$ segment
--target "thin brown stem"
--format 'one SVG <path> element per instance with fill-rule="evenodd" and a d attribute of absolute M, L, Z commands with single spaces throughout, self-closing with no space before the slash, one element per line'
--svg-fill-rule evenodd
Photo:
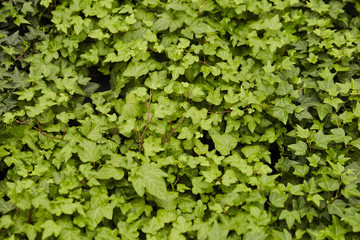
<path fill-rule="evenodd" d="M 172 130 L 167 138 L 164 143 L 166 143 L 169 139 L 179 126 L 184 120 L 185 116 L 183 116 L 180 121 L 173 130 Z"/>
<path fill-rule="evenodd" d="M 25 50 L 11 63 L 13 64 L 24 55 L 28 48 L 29 47 L 25 48 Z"/>
<path fill-rule="evenodd" d="M 339 196 L 340 189 L 342 182 L 343 178 L 342 175 L 339 182 L 339 186 L 336 193 L 336 194 L 334 198 L 337 199 Z"/>
<path fill-rule="evenodd" d="M 39 126 L 39 121 L 38 123 L 38 127 L 32 126 L 32 128 L 38 131 L 39 131 L 40 134 L 47 137 L 54 139 L 62 140 L 64 138 L 65 132 L 64 133 L 62 137 L 61 138 L 59 137 L 55 137 L 47 134 L 42 131 Z M 15 119 L 14 121 L 20 124 L 25 125 L 30 125 L 25 122 L 22 122 Z"/>
<path fill-rule="evenodd" d="M 143 138 L 146 131 L 149 125 L 152 120 L 152 119 L 154 116 L 154 115 L 153 113 L 150 119 L 150 105 L 152 97 L 152 92 L 150 92 L 149 102 L 145 102 L 145 103 L 147 110 L 147 123 L 145 127 L 139 140 L 138 139 L 139 143 L 139 153 L 141 153 L 141 147 Z"/>
<path fill-rule="evenodd" d="M 28 218 L 25 222 L 27 223 L 31 223 L 33 219 L 32 220 L 33 206 L 31 206 L 31 209 L 30 207 Z"/>
<path fill-rule="evenodd" d="M 182 102 L 183 103 L 191 96 L 191 92 L 190 91 L 186 97 Z"/>
<path fill-rule="evenodd" d="M 208 112 L 208 114 L 220 114 L 229 113 L 233 111 L 231 110 L 225 110 L 227 111 L 217 112 Z"/>

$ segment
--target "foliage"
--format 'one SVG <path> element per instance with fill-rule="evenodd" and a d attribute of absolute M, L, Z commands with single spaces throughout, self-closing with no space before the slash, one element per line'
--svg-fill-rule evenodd
<path fill-rule="evenodd" d="M 168 0 L 121 1 L 107 0 L 89 0 L 35 1 L 13 0 L 3 2 L 1 19 L 0 112 L 1 119 L 0 150 L 2 178 L 0 185 L 0 239 L 198 239 L 355 239 L 360 229 L 360 192 L 358 188 L 360 169 L 360 107 L 359 50 L 360 4 L 355 0 Z"/>

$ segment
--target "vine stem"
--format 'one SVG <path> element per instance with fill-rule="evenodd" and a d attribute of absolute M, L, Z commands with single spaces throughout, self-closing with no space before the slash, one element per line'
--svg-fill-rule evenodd
<path fill-rule="evenodd" d="M 25 50 L 11 63 L 13 64 L 19 59 L 23 56 L 29 47 L 25 48 Z"/>
<path fill-rule="evenodd" d="M 185 116 L 183 116 L 180 121 L 176 126 L 174 129 L 173 128 L 169 135 L 166 139 L 164 143 L 166 143 L 175 131 L 184 120 L 185 118 Z"/>
<path fill-rule="evenodd" d="M 64 138 L 66 131 L 65 132 L 66 127 L 64 127 L 64 132 L 62 137 L 55 137 L 47 134 L 40 129 L 39 122 L 37 122 L 38 126 L 39 127 L 32 126 L 32 128 L 38 131 L 39 131 L 40 134 L 47 137 L 54 139 L 62 140 Z M 18 121 L 16 118 L 14 121 L 20 124 L 25 125 L 30 125 L 25 122 Z"/>
<path fill-rule="evenodd" d="M 141 153 L 141 148 L 142 142 L 145 132 L 147 129 L 150 123 L 151 122 L 154 115 L 153 113 L 150 119 L 150 105 L 152 97 L 152 92 L 150 92 L 150 95 L 148 103 L 146 101 L 145 103 L 147 110 L 147 123 L 142 133 L 140 138 L 138 137 L 139 144 L 139 153 Z M 136 131 L 137 133 L 137 130 Z M 138 136 L 138 133 L 137 135 Z"/>

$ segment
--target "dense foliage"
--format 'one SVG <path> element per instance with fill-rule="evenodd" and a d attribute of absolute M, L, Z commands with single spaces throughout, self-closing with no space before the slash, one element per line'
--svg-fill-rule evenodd
<path fill-rule="evenodd" d="M 141 1 L 93 0 L 2 0 L 0 19 L 0 144 L 0 230 L 1 239 L 189 239 L 358 239 L 360 228 L 360 193 L 359 189 L 360 159 L 360 3 L 356 0 L 145 0 Z"/>

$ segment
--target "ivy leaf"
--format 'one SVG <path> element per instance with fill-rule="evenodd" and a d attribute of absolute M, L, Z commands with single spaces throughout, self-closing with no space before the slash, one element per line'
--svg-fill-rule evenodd
<path fill-rule="evenodd" d="M 318 113 L 320 120 L 323 120 L 327 115 L 328 114 L 332 113 L 332 106 L 328 104 L 321 104 L 317 106 L 316 105 L 316 109 Z"/>
<path fill-rule="evenodd" d="M 305 142 L 301 141 L 297 141 L 296 144 L 292 144 L 288 146 L 290 148 L 294 150 L 295 150 L 295 154 L 299 156 L 305 155 L 307 151 L 307 144 Z"/>
<path fill-rule="evenodd" d="M 124 171 L 121 170 L 109 165 L 104 165 L 96 174 L 96 178 L 101 179 L 108 179 L 112 178 L 116 180 L 118 180 L 122 179 L 124 175 Z"/>
<path fill-rule="evenodd" d="M 279 191 L 280 190 L 273 189 L 270 194 L 270 198 L 269 199 L 272 205 L 278 208 L 283 208 L 284 206 L 284 204 L 288 198 L 288 195 Z"/>
<path fill-rule="evenodd" d="M 144 145 L 143 143 L 144 151 L 146 156 L 155 156 L 156 154 L 157 153 L 162 151 L 165 150 L 161 145 L 161 140 L 160 138 L 156 138 L 152 136 L 150 136 L 144 140 Z"/>
<path fill-rule="evenodd" d="M 346 214 L 343 218 L 342 216 L 341 220 L 349 224 L 352 228 L 354 232 L 360 232 L 360 214 L 358 213 L 353 213 L 351 214 Z"/>
<path fill-rule="evenodd" d="M 208 96 L 207 95 L 206 100 L 210 103 L 214 105 L 220 105 L 223 99 L 223 98 L 220 92 L 221 88 L 222 87 L 219 87 L 214 90 L 210 90 Z"/>
<path fill-rule="evenodd" d="M 231 104 L 234 104 L 239 101 L 239 97 L 236 93 L 235 95 L 232 88 L 231 88 L 227 91 L 229 92 L 225 95 L 224 96 L 225 101 Z"/>
<path fill-rule="evenodd" d="M 233 150 L 237 145 L 237 143 L 236 138 L 229 134 L 222 134 L 224 135 L 218 134 L 212 134 L 211 137 L 215 145 L 216 150 L 217 150 L 224 156 L 229 155 L 231 150 Z"/>
<path fill-rule="evenodd" d="M 298 211 L 289 211 L 285 209 L 283 210 L 282 210 L 280 215 L 279 217 L 280 221 L 281 219 L 285 219 L 289 230 L 291 229 L 295 222 L 295 219 L 299 224 L 301 223 L 301 219 L 300 214 Z"/>
<path fill-rule="evenodd" d="M 306 165 L 294 165 L 293 167 L 295 171 L 292 173 L 297 176 L 303 177 L 308 173 L 309 169 L 310 168 Z"/>
<path fill-rule="evenodd" d="M 314 135 L 314 139 L 317 146 L 321 148 L 326 149 L 329 147 L 327 146 L 329 142 L 333 139 L 332 136 L 328 135 L 324 135 L 323 132 L 324 131 L 320 131 L 318 132 Z"/>
<path fill-rule="evenodd" d="M 247 161 L 250 162 L 255 161 L 259 161 L 259 154 L 261 150 L 261 146 L 257 145 L 252 145 L 254 146 L 246 146 L 241 149 L 241 151 L 245 156 Z"/>
<path fill-rule="evenodd" d="M 15 208 L 14 204 L 10 202 L 6 202 L 2 197 L 0 200 L 0 212 L 3 214 L 5 214 L 13 210 L 14 208 L 15 210 Z"/>
<path fill-rule="evenodd" d="M 147 163 L 136 169 L 132 170 L 130 180 L 135 190 L 139 196 L 144 196 L 145 190 L 150 194 L 161 199 L 166 199 L 168 195 L 165 182 L 163 178 L 168 175 L 155 165 Z"/>
<path fill-rule="evenodd" d="M 146 80 L 144 84 L 151 89 L 153 89 L 155 90 L 159 88 L 161 89 L 168 85 L 169 80 L 167 78 L 167 72 L 165 71 L 157 71 L 149 74 L 149 76 Z"/>
<path fill-rule="evenodd" d="M 58 67 L 54 65 L 49 62 L 46 62 L 41 54 L 37 54 L 25 60 L 29 62 L 30 62 L 30 77 L 32 76 L 36 78 L 41 78 L 42 76 L 47 77 L 48 77 L 51 75 L 56 75 L 60 71 L 59 67 Z"/>
<path fill-rule="evenodd" d="M 333 216 L 332 217 L 332 222 L 333 224 L 327 227 L 326 226 L 325 232 L 326 236 L 328 236 L 332 238 L 333 239 L 345 239 L 345 235 L 348 231 L 347 229 L 342 226 L 342 224 L 338 218 L 339 217 Z"/>
<path fill-rule="evenodd" d="M 79 144 L 79 149 L 78 154 L 81 161 L 85 163 L 88 162 L 95 162 L 101 159 L 102 155 L 100 147 L 94 142 L 86 140 Z"/>
<path fill-rule="evenodd" d="M 336 216 L 343 217 L 344 215 L 344 210 L 347 204 L 343 201 L 339 199 L 337 199 L 332 202 L 332 203 L 328 205 L 329 213 L 333 215 L 338 215 Z"/>
<path fill-rule="evenodd" d="M 301 138 L 305 138 L 305 139 L 309 137 L 311 134 L 310 130 L 308 129 L 304 129 L 299 125 L 297 125 L 297 136 Z"/>
<path fill-rule="evenodd" d="M 44 229 L 42 237 L 42 239 L 44 239 L 53 235 L 56 237 L 58 237 L 60 233 L 63 228 L 63 227 L 57 224 L 52 220 L 48 220 L 39 226 Z"/>
<path fill-rule="evenodd" d="M 149 69 L 148 62 L 131 62 L 128 66 L 123 73 L 123 76 L 132 77 L 133 77 L 137 78 L 148 73 L 149 71 Z"/>
<path fill-rule="evenodd" d="M 319 74 L 324 80 L 325 81 L 320 81 L 318 82 L 320 90 L 328 91 L 332 89 L 335 85 L 333 79 L 335 75 L 334 73 L 333 75 L 327 67 Z"/>
<path fill-rule="evenodd" d="M 275 106 L 273 109 L 273 116 L 281 121 L 285 124 L 287 123 L 288 117 L 289 114 L 293 113 L 296 108 L 296 106 L 290 102 L 292 101 L 287 97 L 286 98 L 280 99 L 276 99 L 275 102 Z"/>
<path fill-rule="evenodd" d="M 341 143 L 343 142 L 346 146 L 352 139 L 352 137 L 350 136 L 345 136 L 345 132 L 343 128 L 335 128 L 330 130 L 333 135 L 333 141 L 337 143 Z"/>
<path fill-rule="evenodd" d="M 224 228 L 224 226 L 220 225 L 216 220 L 210 229 L 208 233 L 208 239 L 213 240 L 222 239 L 226 239 L 228 235 L 229 231 L 228 229 Z"/>

